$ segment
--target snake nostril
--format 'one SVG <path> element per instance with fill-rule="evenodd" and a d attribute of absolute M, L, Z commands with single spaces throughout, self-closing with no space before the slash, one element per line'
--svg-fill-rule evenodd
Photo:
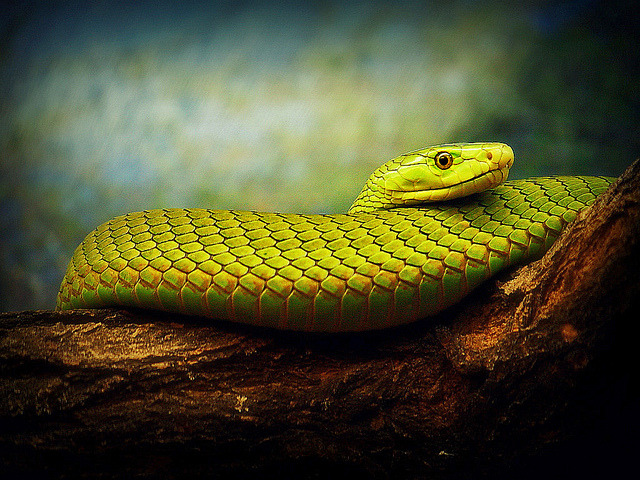
<path fill-rule="evenodd" d="M 491 160 L 493 156 L 491 152 L 487 152 L 486 157 L 489 160 Z"/>

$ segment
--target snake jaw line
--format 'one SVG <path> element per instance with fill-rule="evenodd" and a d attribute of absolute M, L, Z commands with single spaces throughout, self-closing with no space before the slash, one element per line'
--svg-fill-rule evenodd
<path fill-rule="evenodd" d="M 399 206 L 403 204 L 410 205 L 415 205 L 420 203 L 445 201 L 467 196 L 473 193 L 478 193 L 496 186 L 507 180 L 509 171 L 509 166 L 501 169 L 491 170 L 478 176 L 465 181 L 451 187 L 405 192 L 401 192 L 397 197 Z"/>

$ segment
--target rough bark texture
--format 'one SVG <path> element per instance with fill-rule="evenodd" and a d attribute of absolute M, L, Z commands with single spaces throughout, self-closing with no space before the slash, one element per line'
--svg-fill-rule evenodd
<path fill-rule="evenodd" d="M 319 478 L 349 476 L 357 478 L 535 478 L 616 477 L 633 462 L 638 444 L 638 395 L 633 391 L 640 289 L 640 162 L 636 162 L 592 207 L 582 213 L 542 259 L 485 284 L 461 304 L 435 318 L 390 331 L 352 335 L 297 335 L 221 323 L 213 325 L 202 319 L 140 311 L 107 310 L 59 312 L 31 311 L 0 315 L 0 457 L 5 475 L 60 477 L 222 478 L 251 477 Z"/>

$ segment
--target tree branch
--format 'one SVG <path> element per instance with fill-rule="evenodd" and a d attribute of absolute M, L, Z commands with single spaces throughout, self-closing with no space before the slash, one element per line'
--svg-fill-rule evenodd
<path fill-rule="evenodd" d="M 28 311 L 0 315 L 0 459 L 9 473 L 75 477 L 266 477 L 320 478 L 340 474 L 370 478 L 450 478 L 461 475 L 494 478 L 500 473 L 528 478 L 582 472 L 587 475 L 630 463 L 637 443 L 628 443 L 621 437 L 638 429 L 637 397 L 629 392 L 635 365 L 633 333 L 640 299 L 640 162 L 636 161 L 618 181 L 573 223 L 542 259 L 487 283 L 460 304 L 432 319 L 389 331 L 348 335 L 303 335 L 278 332 L 182 316 L 131 310 Z"/>

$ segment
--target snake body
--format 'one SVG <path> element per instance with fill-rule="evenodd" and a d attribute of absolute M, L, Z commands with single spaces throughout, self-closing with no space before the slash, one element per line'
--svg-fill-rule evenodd
<path fill-rule="evenodd" d="M 381 329 L 414 321 L 435 314 L 457 302 L 477 285 L 509 266 L 538 258 L 546 251 L 568 223 L 611 184 L 610 177 L 543 177 L 502 183 L 514 158 L 510 148 L 502 144 L 462 144 L 431 147 L 398 157 L 375 171 L 347 214 L 309 215 L 199 209 L 155 209 L 116 217 L 90 233 L 77 248 L 69 264 L 57 298 L 57 309 L 132 306 L 190 314 L 290 330 L 338 332 Z"/>

